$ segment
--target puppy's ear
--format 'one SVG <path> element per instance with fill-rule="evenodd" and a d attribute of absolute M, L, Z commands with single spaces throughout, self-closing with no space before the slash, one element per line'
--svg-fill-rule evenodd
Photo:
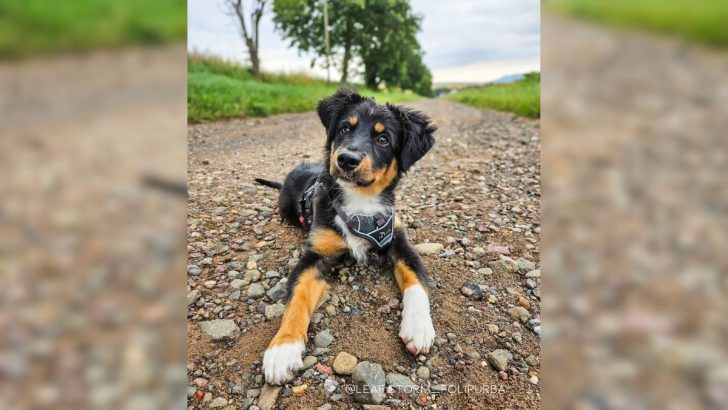
<path fill-rule="evenodd" d="M 332 95 L 319 101 L 317 111 L 320 119 L 324 127 L 328 130 L 331 126 L 337 115 L 343 108 L 350 104 L 362 101 L 364 98 L 360 95 L 346 88 L 341 88 Z"/>
<path fill-rule="evenodd" d="M 416 162 L 426 154 L 434 144 L 435 140 L 433 135 L 437 128 L 431 121 L 429 117 L 423 113 L 409 108 L 387 104 L 388 109 L 393 113 L 398 120 L 402 128 L 403 142 L 399 162 L 400 169 L 405 172 Z"/>

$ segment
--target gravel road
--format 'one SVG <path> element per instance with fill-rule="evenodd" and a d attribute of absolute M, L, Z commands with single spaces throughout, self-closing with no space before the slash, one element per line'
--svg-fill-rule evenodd
<path fill-rule="evenodd" d="M 540 344 L 540 137 L 539 122 L 516 117 L 511 114 L 476 109 L 438 98 L 408 104 L 429 114 L 439 126 L 435 148 L 409 172 L 398 188 L 397 209 L 415 244 L 439 244 L 421 247 L 435 286 L 432 293 L 432 316 L 437 335 L 436 348 L 429 356 L 412 357 L 397 336 L 400 312 L 399 295 L 390 267 L 360 266 L 339 269 L 331 283 L 330 295 L 317 311 L 310 326 L 305 365 L 293 382 L 280 389 L 264 385 L 260 369 L 262 353 L 280 324 L 280 285 L 302 251 L 304 234 L 296 228 L 281 224 L 276 208 L 277 192 L 251 183 L 254 176 L 280 180 L 300 161 L 317 161 L 321 156 L 324 131 L 314 112 L 281 115 L 262 119 L 242 119 L 189 126 L 188 279 L 188 406 L 192 408 L 349 408 L 362 406 L 351 392 L 353 378 L 333 362 L 342 351 L 359 360 L 381 365 L 388 378 L 382 405 L 391 408 L 539 408 Z"/>

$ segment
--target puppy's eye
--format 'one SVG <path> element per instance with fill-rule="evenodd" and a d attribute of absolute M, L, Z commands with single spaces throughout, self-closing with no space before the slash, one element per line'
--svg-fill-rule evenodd
<path fill-rule="evenodd" d="M 387 146 L 389 143 L 389 141 L 386 135 L 384 134 L 380 134 L 376 139 L 376 143 L 381 146 Z"/>
<path fill-rule="evenodd" d="M 347 133 L 351 132 L 351 127 L 348 125 L 344 125 L 341 130 L 341 134 L 349 134 Z"/>

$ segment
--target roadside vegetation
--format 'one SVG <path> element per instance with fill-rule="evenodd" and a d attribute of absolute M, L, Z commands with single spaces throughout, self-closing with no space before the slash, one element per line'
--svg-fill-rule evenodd
<path fill-rule="evenodd" d="M 334 92 L 339 86 L 334 83 L 330 83 L 301 74 L 277 74 L 262 72 L 260 81 L 256 80 L 250 69 L 218 59 L 192 56 L 188 60 L 188 122 L 197 123 L 227 118 L 267 116 L 280 113 L 309 111 L 314 110 L 318 101 Z M 413 92 L 396 90 L 374 92 L 361 86 L 350 85 L 364 95 L 375 97 L 378 102 L 397 102 L 422 98 Z"/>
<path fill-rule="evenodd" d="M 21 1 L 0 1 L 0 58 L 17 58 L 31 55 L 48 54 L 141 44 L 155 44 L 173 41 L 184 41 L 186 34 L 186 2 L 182 0 L 157 0 L 153 1 L 139 0 L 82 0 L 66 1 L 25 0 Z"/>
<path fill-rule="evenodd" d="M 492 84 L 481 86 L 467 88 L 447 96 L 447 98 L 456 101 L 481 108 L 490 108 L 498 110 L 512 112 L 523 117 L 540 118 L 540 73 L 535 72 L 526 74 L 523 79 L 512 83 L 504 84 Z"/>
<path fill-rule="evenodd" d="M 596 22 L 620 27 L 645 29 L 665 34 L 678 36 L 695 42 L 718 47 L 728 47 L 728 30 L 724 29 L 728 18 L 728 0 L 696 0 L 690 1 L 666 0 L 555 0 L 548 3 L 546 7 L 552 11 Z"/>

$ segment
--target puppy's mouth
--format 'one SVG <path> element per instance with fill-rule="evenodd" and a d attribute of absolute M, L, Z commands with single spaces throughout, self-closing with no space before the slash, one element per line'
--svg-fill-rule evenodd
<path fill-rule="evenodd" d="M 370 185 L 374 183 L 374 179 L 370 180 L 364 180 L 361 175 L 357 172 L 345 172 L 335 166 L 335 172 L 334 176 L 336 180 L 336 182 L 343 186 L 354 187 L 365 187 Z"/>

